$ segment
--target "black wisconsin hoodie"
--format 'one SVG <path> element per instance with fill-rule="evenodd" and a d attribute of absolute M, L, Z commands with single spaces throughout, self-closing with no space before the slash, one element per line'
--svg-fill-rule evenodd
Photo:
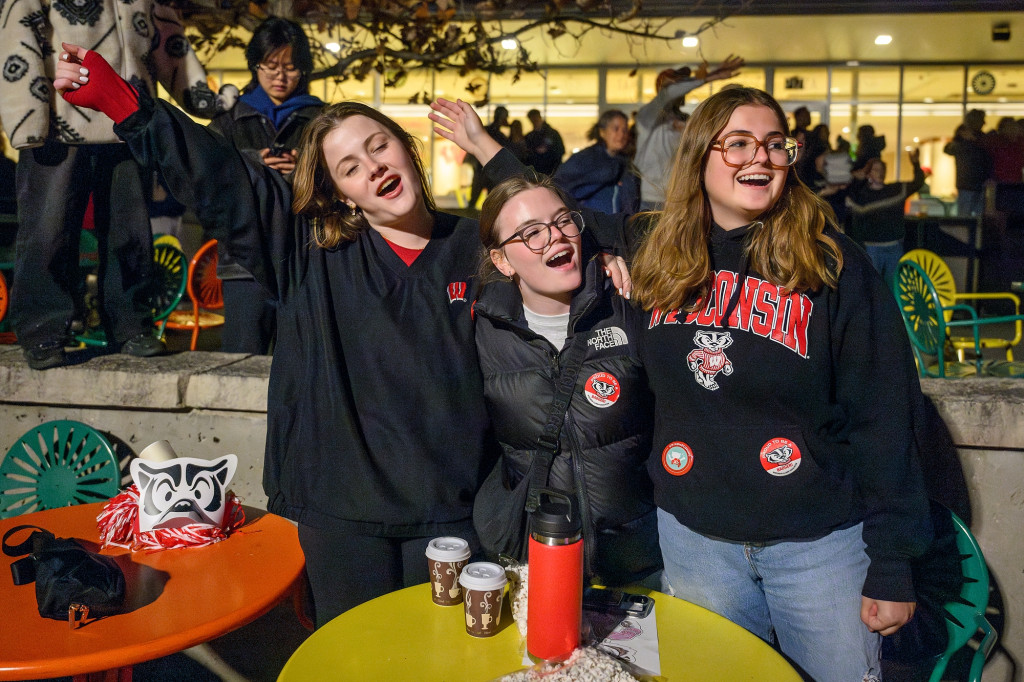
<path fill-rule="evenodd" d="M 837 287 L 797 293 L 784 290 L 748 268 L 744 250 L 748 230 L 762 228 L 758 224 L 728 231 L 713 225 L 710 246 L 715 281 L 711 295 L 695 312 L 655 310 L 647 312 L 643 359 L 657 405 L 653 451 L 647 467 L 655 485 L 655 502 L 692 530 L 721 540 L 761 543 L 814 539 L 864 521 L 863 536 L 871 562 L 862 594 L 872 598 L 894 601 L 914 601 L 909 559 L 924 550 L 931 536 L 927 501 L 917 460 L 911 417 L 914 405 L 923 400 L 906 332 L 893 297 L 861 251 L 849 239 L 830 228 L 828 234 L 840 244 L 845 261 Z"/>

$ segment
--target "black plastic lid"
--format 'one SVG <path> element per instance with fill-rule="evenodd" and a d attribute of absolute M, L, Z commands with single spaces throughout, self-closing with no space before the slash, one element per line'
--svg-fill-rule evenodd
<path fill-rule="evenodd" d="M 552 490 L 546 489 L 541 491 L 539 507 L 530 514 L 530 532 L 539 535 L 552 538 L 572 538 L 580 535 L 582 529 L 581 520 L 576 509 L 575 499 L 570 494 Z"/>

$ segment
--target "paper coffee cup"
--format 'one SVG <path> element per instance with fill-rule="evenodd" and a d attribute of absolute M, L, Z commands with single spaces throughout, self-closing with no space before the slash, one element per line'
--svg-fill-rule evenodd
<path fill-rule="evenodd" d="M 426 549 L 431 585 L 431 595 L 434 603 L 444 606 L 456 605 L 463 601 L 463 591 L 459 583 L 459 575 L 467 563 L 471 553 L 467 541 L 458 537 L 439 537 L 430 541 Z"/>
<path fill-rule="evenodd" d="M 141 451 L 138 456 L 139 459 L 155 462 L 164 462 L 172 460 L 177 457 L 176 453 L 167 440 L 160 440 L 151 444 Z"/>
<path fill-rule="evenodd" d="M 467 633 L 475 637 L 488 637 L 496 634 L 500 620 L 502 599 L 507 579 L 503 568 L 498 564 L 487 562 L 477 562 L 466 565 L 461 574 L 459 580 L 465 591 L 465 617 Z"/>

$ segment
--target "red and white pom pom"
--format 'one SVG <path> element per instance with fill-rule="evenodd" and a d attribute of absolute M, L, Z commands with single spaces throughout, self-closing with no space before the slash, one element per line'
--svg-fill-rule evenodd
<path fill-rule="evenodd" d="M 206 546 L 223 540 L 233 531 L 244 524 L 245 516 L 239 498 L 228 491 L 223 524 L 219 527 L 203 524 L 191 524 L 177 528 L 159 529 L 151 531 L 139 531 L 138 522 L 139 514 L 138 510 L 139 498 L 137 486 L 132 484 L 125 491 L 110 499 L 96 518 L 102 547 L 114 546 L 137 550 L 151 550 Z"/>

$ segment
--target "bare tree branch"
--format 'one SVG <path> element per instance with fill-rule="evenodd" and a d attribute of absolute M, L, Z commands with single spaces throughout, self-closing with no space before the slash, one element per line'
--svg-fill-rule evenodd
<path fill-rule="evenodd" d="M 204 58 L 243 44 L 234 29 L 240 27 L 250 30 L 272 12 L 292 17 L 334 37 L 341 47 L 335 54 L 318 49 L 321 67 L 311 79 L 363 80 L 373 72 L 385 75 L 385 88 L 397 84 L 410 71 L 418 69 L 453 70 L 466 78 L 475 73 L 501 74 L 512 71 L 515 77 L 538 68 L 527 45 L 531 36 L 553 41 L 565 36 L 579 46 L 592 31 L 626 37 L 638 65 L 645 43 L 681 39 L 682 33 L 669 30 L 670 18 L 642 16 L 642 0 L 271 0 L 260 5 L 254 0 L 184 0 L 193 43 Z M 731 2 L 727 13 L 723 4 L 694 0 L 681 7 L 674 18 L 685 15 L 710 16 L 693 34 L 706 31 L 754 1 Z M 502 40 L 516 39 L 516 50 L 500 48 Z"/>

